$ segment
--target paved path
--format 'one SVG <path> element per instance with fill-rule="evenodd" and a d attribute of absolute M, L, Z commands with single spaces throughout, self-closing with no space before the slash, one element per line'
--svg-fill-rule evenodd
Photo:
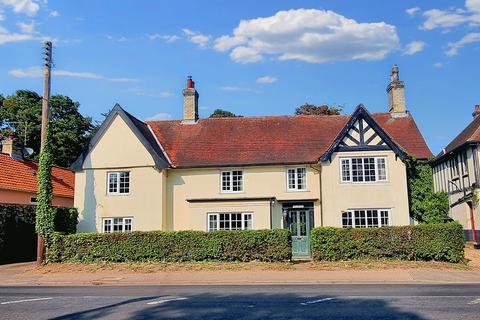
<path fill-rule="evenodd" d="M 480 311 L 480 285 L 358 285 L 336 284 L 334 285 L 260 285 L 238 286 L 108 286 L 42 287 L 0 287 L 0 318 L 5 319 L 174 319 L 376 319 L 463 319 L 479 319 Z"/>
<path fill-rule="evenodd" d="M 189 271 L 159 271 L 148 273 L 144 272 L 105 270 L 101 270 L 94 272 L 56 272 L 48 273 L 35 271 L 35 263 L 24 263 L 0 266 L 0 286 L 39 285 L 138 285 L 219 284 L 289 284 L 310 283 L 314 284 L 327 283 L 433 283 L 439 284 L 456 283 L 480 284 L 480 270 L 476 271 L 429 269 L 396 269 L 374 270 L 346 270 L 328 271 L 307 269 L 303 270 L 287 270 L 283 271 L 261 270 L 249 270 Z"/>

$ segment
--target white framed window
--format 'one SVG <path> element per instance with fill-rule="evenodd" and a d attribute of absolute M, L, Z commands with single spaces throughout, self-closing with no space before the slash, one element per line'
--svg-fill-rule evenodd
<path fill-rule="evenodd" d="M 119 172 L 107 172 L 107 195 L 128 195 L 130 192 L 130 172 L 126 171 Z"/>
<path fill-rule="evenodd" d="M 390 209 L 356 209 L 354 210 L 349 210 L 342 213 L 342 228 L 363 228 L 384 227 L 391 225 Z"/>
<path fill-rule="evenodd" d="M 228 171 L 221 171 L 221 192 L 224 193 L 228 193 L 243 192 L 243 171 L 241 170 L 232 170 Z"/>
<path fill-rule="evenodd" d="M 346 183 L 362 183 L 383 182 L 387 181 L 388 177 L 387 161 L 386 157 L 353 157 L 351 158 L 340 158 L 340 172 L 341 182 Z"/>
<path fill-rule="evenodd" d="M 300 167 L 296 168 L 287 168 L 287 190 L 290 191 L 305 191 L 306 189 L 306 168 L 304 167 Z"/>
<path fill-rule="evenodd" d="M 130 232 L 132 231 L 133 225 L 133 218 L 131 217 L 114 217 L 112 218 L 103 218 L 103 232 L 106 233 Z"/>
<path fill-rule="evenodd" d="M 224 230 L 249 230 L 253 229 L 253 213 L 230 212 L 226 213 L 207 213 L 207 231 Z"/>

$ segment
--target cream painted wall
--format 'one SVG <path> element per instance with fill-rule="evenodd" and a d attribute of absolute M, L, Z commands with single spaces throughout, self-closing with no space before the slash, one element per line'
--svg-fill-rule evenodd
<path fill-rule="evenodd" d="M 185 199 L 227 198 L 275 197 L 279 200 L 294 200 L 319 199 L 320 193 L 319 189 L 320 181 L 320 176 L 317 171 L 307 166 L 307 191 L 287 191 L 286 176 L 286 166 L 269 166 L 265 167 L 251 167 L 237 168 L 243 170 L 244 192 L 238 193 L 220 193 L 220 175 L 221 169 L 176 169 L 168 171 L 167 186 L 167 225 L 169 230 L 206 230 L 206 217 L 208 212 L 224 212 L 235 211 L 244 212 L 248 211 L 254 213 L 254 229 L 270 229 L 270 206 L 269 201 L 257 201 L 219 202 L 189 203 Z M 274 228 L 281 228 L 281 204 L 275 203 L 272 209 L 272 224 Z M 319 201 L 315 201 L 314 213 L 316 222 L 322 221 Z M 230 167 L 224 170 L 232 170 Z"/>
<path fill-rule="evenodd" d="M 27 205 L 31 204 L 31 198 L 37 195 L 34 193 L 10 190 L 0 189 L 0 203 L 11 204 L 23 204 Z M 74 204 L 73 198 L 69 197 L 56 196 L 54 195 L 52 199 L 52 206 L 59 206 L 72 207 Z"/>
<path fill-rule="evenodd" d="M 405 165 L 400 158 L 396 158 L 394 152 L 390 151 L 371 151 L 367 152 L 348 152 L 334 153 L 330 162 L 322 162 L 322 172 L 323 226 L 342 227 L 341 212 L 350 209 L 384 208 L 391 210 L 391 225 L 395 226 L 410 225 L 406 171 Z M 340 159 L 344 157 L 358 157 L 361 156 L 387 156 L 387 182 L 363 183 L 342 183 L 340 179 Z"/>
<path fill-rule="evenodd" d="M 161 230 L 163 226 L 164 199 L 161 195 L 165 193 L 165 170 L 159 171 L 154 168 L 154 160 L 121 117 L 117 116 L 98 143 L 86 158 L 82 171 L 75 173 L 75 192 L 74 205 L 78 208 L 80 217 L 77 229 L 80 232 L 86 232 L 101 231 L 102 223 L 102 218 L 111 217 L 134 217 L 133 230 Z M 130 171 L 130 195 L 107 195 L 107 175 L 108 171 Z"/>

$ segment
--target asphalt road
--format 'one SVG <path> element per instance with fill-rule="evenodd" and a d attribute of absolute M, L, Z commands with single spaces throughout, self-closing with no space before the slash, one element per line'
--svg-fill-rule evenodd
<path fill-rule="evenodd" d="M 446 319 L 480 319 L 480 285 L 357 285 L 334 284 L 330 285 L 258 285 L 236 286 L 128 286 L 42 287 L 0 287 L 0 319 L 246 319 L 433 319 L 437 320 Z"/>

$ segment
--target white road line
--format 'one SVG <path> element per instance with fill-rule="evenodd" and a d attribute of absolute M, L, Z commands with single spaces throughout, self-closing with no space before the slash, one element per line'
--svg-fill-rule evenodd
<path fill-rule="evenodd" d="M 475 300 L 474 300 L 466 304 L 472 305 L 475 304 L 480 304 L 480 298 Z"/>
<path fill-rule="evenodd" d="M 324 298 L 322 299 L 314 300 L 301 303 L 300 304 L 305 306 L 306 305 L 317 303 L 328 301 L 334 300 L 334 298 Z"/>
<path fill-rule="evenodd" d="M 45 298 L 38 298 L 28 299 L 12 301 L 2 302 L 1 301 L 0 305 L 4 305 L 17 303 L 28 302 L 37 301 L 50 300 L 54 298 L 48 297 Z"/>
<path fill-rule="evenodd" d="M 185 297 L 168 297 L 170 298 L 158 300 L 149 302 L 146 304 L 151 305 L 162 304 L 168 302 L 175 301 L 184 300 L 188 299 Z"/>

